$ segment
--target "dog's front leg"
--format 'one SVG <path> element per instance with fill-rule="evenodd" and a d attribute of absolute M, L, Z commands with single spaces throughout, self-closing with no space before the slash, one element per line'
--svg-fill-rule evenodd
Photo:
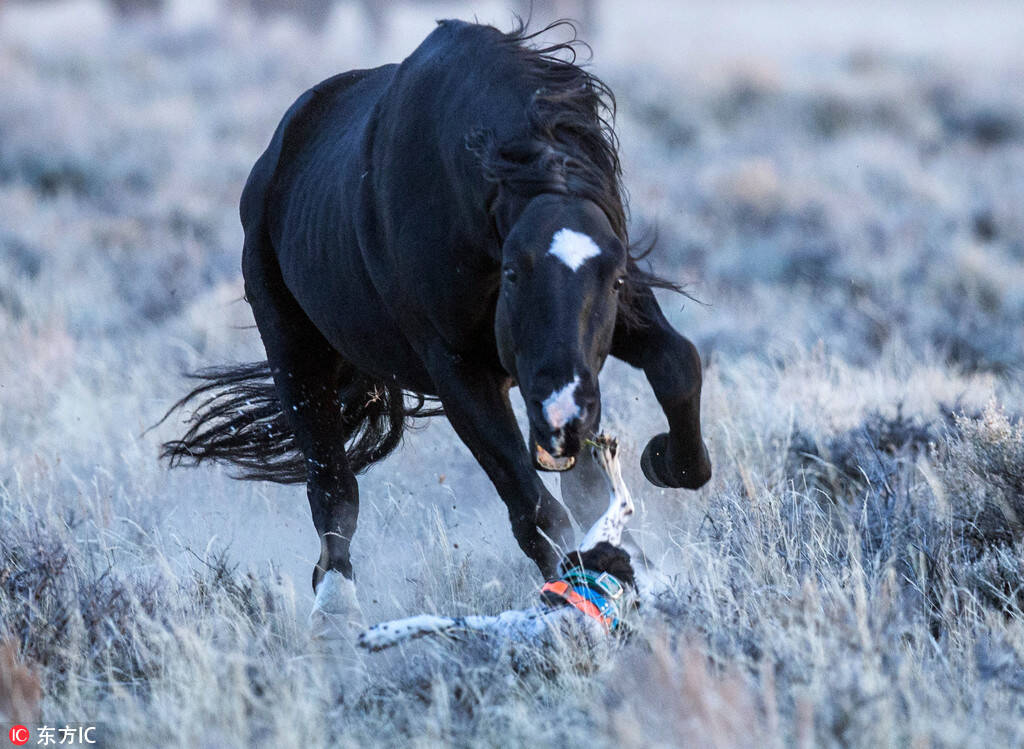
<path fill-rule="evenodd" d="M 507 640 L 523 642 L 535 642 L 548 625 L 545 621 L 545 614 L 550 610 L 545 607 L 535 607 L 530 609 L 518 611 L 507 611 L 495 616 L 474 615 L 463 617 L 449 617 L 430 615 L 422 615 L 380 623 L 371 627 L 360 634 L 357 642 L 360 647 L 374 652 L 427 636 L 450 635 L 467 632 L 474 632 Z"/>

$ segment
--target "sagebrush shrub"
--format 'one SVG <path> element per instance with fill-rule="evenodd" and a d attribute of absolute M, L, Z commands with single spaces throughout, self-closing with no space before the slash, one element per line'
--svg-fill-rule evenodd
<path fill-rule="evenodd" d="M 974 545 L 981 547 L 997 544 L 1011 544 L 1024 538 L 1024 419 L 1012 420 L 993 399 L 979 417 L 973 418 L 962 414 L 955 416 L 956 430 L 950 435 L 947 445 L 947 456 L 941 467 L 941 473 L 957 530 Z"/>

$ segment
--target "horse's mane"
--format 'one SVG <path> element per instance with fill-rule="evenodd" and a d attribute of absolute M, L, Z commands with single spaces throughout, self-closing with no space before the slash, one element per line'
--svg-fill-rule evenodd
<path fill-rule="evenodd" d="M 682 292 L 681 285 L 639 267 L 638 262 L 654 249 L 654 240 L 639 247 L 628 242 L 627 205 L 621 180 L 621 165 L 618 154 L 619 142 L 613 126 L 617 104 L 612 90 L 599 77 L 576 64 L 577 47 L 590 47 L 578 39 L 576 26 L 569 20 L 559 20 L 537 31 L 527 32 L 527 23 L 519 19 L 515 30 L 502 34 L 498 42 L 517 58 L 533 92 L 527 113 L 528 133 L 520 138 L 498 142 L 491 133 L 473 133 L 468 144 L 480 159 L 486 178 L 513 194 L 529 197 L 542 192 L 574 195 L 593 202 L 605 213 L 614 232 L 629 252 L 627 283 L 620 294 L 620 311 L 631 324 L 643 322 L 636 304 L 638 291 L 654 287 Z M 535 39 L 561 26 L 572 30 L 571 40 L 542 47 L 530 46 Z"/>

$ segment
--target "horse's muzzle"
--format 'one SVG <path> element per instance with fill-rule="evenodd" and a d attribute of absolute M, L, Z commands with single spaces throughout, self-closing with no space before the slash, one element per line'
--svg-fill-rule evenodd
<path fill-rule="evenodd" d="M 531 426 L 530 435 L 535 467 L 545 471 L 565 471 L 572 468 L 582 448 L 585 426 L 580 420 L 574 420 L 568 424 L 555 430 L 541 429 Z"/>
<path fill-rule="evenodd" d="M 566 471 L 573 467 L 577 456 L 581 451 L 584 438 L 592 433 L 600 414 L 600 400 L 596 387 L 578 383 L 579 377 L 576 382 L 555 392 L 545 400 L 535 399 L 527 404 L 530 421 L 530 438 L 535 468 L 546 471 Z"/>
<path fill-rule="evenodd" d="M 576 460 L 575 456 L 564 456 L 555 457 L 538 443 L 535 443 L 534 460 L 535 466 L 541 470 L 550 471 L 565 471 L 571 469 L 574 465 Z"/>

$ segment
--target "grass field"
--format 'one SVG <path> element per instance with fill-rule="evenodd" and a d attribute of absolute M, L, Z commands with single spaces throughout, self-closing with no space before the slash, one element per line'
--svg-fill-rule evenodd
<path fill-rule="evenodd" d="M 0 673 L 0 718 L 32 725 L 95 722 L 106 746 L 802 746 L 1024 746 L 1024 246 L 1024 6 L 909 2 L 893 8 L 823 4 L 602 3 L 593 66 L 614 88 L 634 230 L 658 227 L 657 270 L 681 280 L 700 302 L 664 297 L 670 319 L 697 344 L 705 361 L 704 423 L 716 475 L 697 493 L 656 489 L 639 472 L 638 455 L 663 420 L 641 374 L 612 361 L 602 375 L 605 423 L 623 442 L 626 478 L 638 500 L 637 535 L 672 583 L 642 615 L 640 634 L 587 669 L 537 652 L 528 665 L 473 647 L 419 641 L 398 652 L 367 656 L 367 683 L 348 689 L 308 637 L 309 573 L 319 548 L 302 489 L 236 482 L 220 469 L 168 471 L 156 458 L 159 443 L 182 429 L 173 421 L 144 433 L 188 387 L 181 374 L 198 366 L 264 357 L 240 288 L 237 201 L 245 178 L 287 106 L 304 88 L 337 71 L 403 57 L 443 14 L 510 24 L 499 3 L 401 4 L 382 47 L 369 44 L 356 6 L 342 2 L 319 37 L 284 19 L 263 22 L 204 3 L 175 2 L 162 17 L 119 22 L 97 1 L 0 5 Z M 517 548 L 497 494 L 445 422 L 437 420 L 409 433 L 401 450 L 361 478 L 361 521 L 353 553 L 363 606 L 369 621 L 421 612 L 486 613 L 529 604 L 540 580 Z"/>

